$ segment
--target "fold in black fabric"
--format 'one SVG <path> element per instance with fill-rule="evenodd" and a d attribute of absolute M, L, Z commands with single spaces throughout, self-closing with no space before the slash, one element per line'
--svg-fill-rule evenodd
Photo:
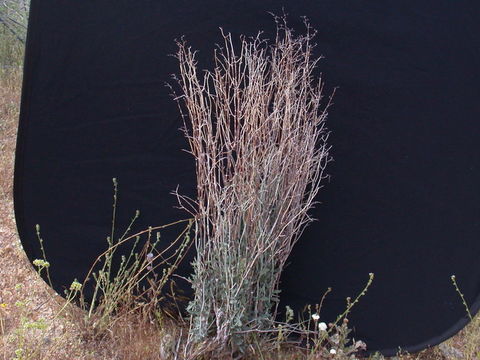
<path fill-rule="evenodd" d="M 84 1 L 32 0 L 15 174 L 15 207 L 19 234 L 30 260 L 41 257 L 34 225 L 40 223 L 55 289 L 60 292 L 75 278 L 82 278 L 97 255 L 104 250 L 111 223 L 113 176 L 119 180 L 118 234 L 122 231 L 137 208 L 142 214 L 133 231 L 188 217 L 174 206 L 178 203 L 170 192 L 178 186 L 181 193 L 195 196 L 194 163 L 180 130 L 181 121 L 177 106 L 164 84 L 177 69 L 174 39 L 184 35 L 191 46 L 199 50 L 199 65 L 203 68 L 211 67 L 214 44 L 220 41 L 219 26 L 236 36 L 265 30 L 265 37 L 273 38 L 275 25 L 269 10 L 277 14 L 288 13 L 289 25 L 303 32 L 302 16 L 306 15 L 318 32 L 316 53 L 326 57 L 318 63 L 328 91 L 339 86 L 328 118 L 334 162 L 327 168 L 331 178 L 318 196 L 320 203 L 312 213 L 319 220 L 309 226 L 296 247 L 282 281 L 282 304 L 300 310 L 306 303 L 318 303 L 327 286 L 333 288 L 320 314 L 324 321 L 330 321 L 344 309 L 346 296 L 355 296 L 363 288 L 371 271 L 376 277 L 368 293 L 354 309 L 350 319 L 355 338 L 364 340 L 370 348 L 391 356 L 400 348 L 413 352 L 443 341 L 467 323 L 466 313 L 449 277 L 454 273 L 473 313 L 480 307 L 480 166 L 479 127 L 480 109 L 480 4 L 467 1 L 381 1 L 365 2 L 332 0 L 260 1 L 167 1 Z M 193 252 L 179 270 L 188 277 Z M 164 241 L 168 243 L 179 228 L 165 233 Z"/>

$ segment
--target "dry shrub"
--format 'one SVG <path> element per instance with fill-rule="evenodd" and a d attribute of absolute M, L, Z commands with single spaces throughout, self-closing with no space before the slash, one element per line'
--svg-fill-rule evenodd
<path fill-rule="evenodd" d="M 321 187 L 325 168 L 330 159 L 325 122 L 333 94 L 326 105 L 322 104 L 324 83 L 314 75 L 319 59 L 314 57 L 312 39 L 316 34 L 305 21 L 306 33 L 296 37 L 283 19 L 277 19 L 277 32 L 275 41 L 271 45 L 258 34 L 255 38 L 240 37 L 240 49 L 235 48 L 231 35 L 222 33 L 223 43 L 214 52 L 215 68 L 199 77 L 194 51 L 183 41 L 178 42 L 177 56 L 180 66 L 180 76 L 177 80 L 183 92 L 177 99 L 184 116 L 184 132 L 189 142 L 190 150 L 196 161 L 197 201 L 178 196 L 182 205 L 197 217 L 195 242 L 197 253 L 192 280 L 195 296 L 188 309 L 192 317 L 191 340 L 197 341 L 214 334 L 215 342 L 225 345 L 233 339 L 236 346 L 242 343 L 242 333 L 267 328 L 275 317 L 274 306 L 278 301 L 280 275 L 292 248 L 299 238 L 304 228 L 312 219 L 308 214 Z"/>

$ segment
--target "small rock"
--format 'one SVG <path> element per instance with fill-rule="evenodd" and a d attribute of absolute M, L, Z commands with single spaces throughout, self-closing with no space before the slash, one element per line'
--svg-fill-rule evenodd
<path fill-rule="evenodd" d="M 161 338 L 160 342 L 160 346 L 159 351 L 162 359 L 170 359 L 172 356 L 174 352 L 174 347 L 175 343 L 174 339 L 171 335 L 167 334 L 166 334 Z"/>
<path fill-rule="evenodd" d="M 447 345 L 443 343 L 439 345 L 439 349 L 444 356 L 448 359 L 457 360 L 463 359 L 464 357 L 463 353 L 459 350 Z"/>

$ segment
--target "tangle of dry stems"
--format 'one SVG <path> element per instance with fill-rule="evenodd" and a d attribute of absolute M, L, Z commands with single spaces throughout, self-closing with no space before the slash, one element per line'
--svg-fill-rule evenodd
<path fill-rule="evenodd" d="M 280 275 L 290 253 L 306 225 L 313 220 L 308 213 L 325 177 L 324 171 L 330 159 L 326 125 L 327 110 L 331 104 L 334 91 L 326 105 L 322 106 L 324 82 L 315 76 L 315 69 L 320 58 L 314 58 L 312 40 L 315 34 L 306 21 L 306 34 L 297 37 L 284 21 L 277 21 L 277 33 L 274 43 L 270 44 L 259 35 L 252 38 L 241 37 L 239 50 L 235 48 L 231 34 L 222 33 L 223 44 L 217 47 L 214 54 L 215 67 L 213 71 L 205 71 L 199 76 L 194 52 L 183 40 L 177 42 L 180 73 L 178 81 L 183 93 L 177 97 L 184 120 L 184 132 L 196 162 L 197 199 L 194 203 L 196 222 L 195 244 L 197 253 L 192 280 L 195 296 L 188 309 L 192 316 L 191 335 L 193 340 L 199 340 L 211 335 L 221 344 L 241 340 L 234 338 L 238 331 L 264 329 L 275 317 Z M 179 195 L 181 203 L 193 201 Z"/>

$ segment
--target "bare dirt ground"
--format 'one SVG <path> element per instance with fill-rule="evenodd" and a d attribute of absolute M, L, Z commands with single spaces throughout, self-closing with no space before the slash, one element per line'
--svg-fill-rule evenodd
<path fill-rule="evenodd" d="M 97 342 L 88 341 L 71 320 L 58 313 L 65 301 L 55 294 L 39 277 L 25 255 L 17 235 L 13 209 L 12 184 L 15 143 L 20 100 L 21 70 L 0 70 L 0 258 L 0 358 L 5 359 L 120 359 L 161 359 L 161 349 L 157 347 L 158 339 L 138 331 L 127 332 L 123 341 L 118 343 L 117 350 Z M 480 359 L 480 321 L 478 316 L 471 324 L 450 340 L 436 347 L 414 355 L 401 355 L 396 359 Z"/>

